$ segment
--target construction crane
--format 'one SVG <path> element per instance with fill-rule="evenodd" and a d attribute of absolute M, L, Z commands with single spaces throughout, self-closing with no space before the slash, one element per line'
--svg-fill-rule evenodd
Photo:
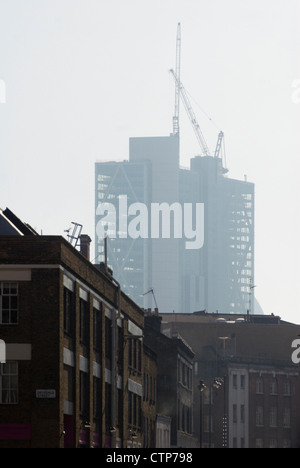
<path fill-rule="evenodd" d="M 175 107 L 173 119 L 173 135 L 179 135 L 179 113 L 180 93 L 179 86 L 176 82 L 175 89 Z M 175 71 L 176 75 L 178 79 L 180 83 L 180 72 L 181 50 L 181 25 L 179 22 L 177 27 L 176 48 L 176 66 Z"/>
<path fill-rule="evenodd" d="M 198 123 L 195 115 L 189 100 L 186 92 L 180 80 L 172 68 L 170 71 L 172 74 L 175 80 L 176 86 L 178 89 L 189 117 L 196 135 L 201 147 L 203 155 L 207 156 L 211 155 L 207 145 Z"/>
<path fill-rule="evenodd" d="M 220 153 L 221 149 L 222 141 L 223 141 L 224 133 L 221 131 L 220 130 L 218 137 L 217 143 L 214 156 L 215 158 L 219 158 Z"/>
<path fill-rule="evenodd" d="M 176 46 L 176 61 L 175 72 L 172 68 L 170 71 L 174 77 L 175 83 L 175 107 L 173 119 L 173 135 L 179 135 L 179 112 L 180 94 L 182 99 L 191 122 L 197 138 L 202 150 L 203 155 L 210 156 L 210 152 L 200 128 L 186 92 L 180 79 L 181 53 L 181 23 L 178 23 L 177 27 Z M 214 154 L 214 158 L 219 158 L 222 146 L 223 138 L 224 138 L 224 134 L 221 130 L 218 135 L 218 138 Z M 225 169 L 224 172 L 228 172 Z"/>
<path fill-rule="evenodd" d="M 219 158 L 222 160 L 221 172 L 224 174 L 228 173 L 228 169 L 226 167 L 226 163 L 225 146 L 224 149 L 223 147 L 224 151 L 220 158 L 220 155 L 221 149 L 223 141 L 224 135 L 224 134 L 221 130 L 218 135 L 218 138 L 216 147 L 214 155 L 214 158 Z M 223 164 L 224 162 L 224 166 L 223 168 Z"/>

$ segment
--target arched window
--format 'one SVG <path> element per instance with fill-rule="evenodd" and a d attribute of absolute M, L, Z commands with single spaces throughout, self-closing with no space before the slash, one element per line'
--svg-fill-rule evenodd
<path fill-rule="evenodd" d="M 278 393 L 278 386 L 277 379 L 275 378 L 273 378 L 270 383 L 270 394 L 273 395 L 277 395 Z"/>
<path fill-rule="evenodd" d="M 256 394 L 263 394 L 264 392 L 264 388 L 263 381 L 262 377 L 258 377 L 256 381 Z"/>

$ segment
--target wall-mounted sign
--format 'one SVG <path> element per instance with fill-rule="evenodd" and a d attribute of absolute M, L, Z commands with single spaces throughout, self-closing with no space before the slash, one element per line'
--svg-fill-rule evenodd
<path fill-rule="evenodd" d="M 0 339 L 0 363 L 6 363 L 6 345 L 4 341 L 5 340 Z"/>
<path fill-rule="evenodd" d="M 36 392 L 36 398 L 45 399 L 51 399 L 56 398 L 56 390 L 54 389 L 37 389 Z"/>

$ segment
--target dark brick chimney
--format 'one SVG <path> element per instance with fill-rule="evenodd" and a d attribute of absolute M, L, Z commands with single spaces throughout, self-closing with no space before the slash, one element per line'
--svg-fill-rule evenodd
<path fill-rule="evenodd" d="M 92 240 L 91 239 L 88 234 L 83 234 L 81 235 L 80 236 L 80 251 L 89 261 L 90 259 L 90 244 Z"/>

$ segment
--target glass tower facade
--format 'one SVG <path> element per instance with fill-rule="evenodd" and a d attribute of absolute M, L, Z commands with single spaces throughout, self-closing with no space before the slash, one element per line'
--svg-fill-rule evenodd
<path fill-rule="evenodd" d="M 190 169 L 181 169 L 179 165 L 179 137 L 172 135 L 167 137 L 130 138 L 129 161 L 117 162 L 97 162 L 95 166 L 96 250 L 97 263 L 104 260 L 104 234 L 97 227 L 103 213 L 97 214 L 98 204 L 109 203 L 115 207 L 115 217 L 107 221 L 108 249 L 108 263 L 125 293 L 141 306 L 145 308 L 158 306 L 160 312 L 173 312 L 189 313 L 199 310 L 223 313 L 253 313 L 252 283 L 254 285 L 254 184 L 229 178 L 221 159 L 209 156 L 191 158 Z M 187 250 L 185 238 L 151 238 L 151 208 L 153 203 L 160 204 L 191 204 L 202 203 L 204 207 L 204 245 L 196 250 Z M 128 208 L 135 203 L 140 203 L 147 208 L 149 236 L 133 238 L 125 232 L 132 217 Z M 126 214 L 119 202 L 126 197 Z"/>

